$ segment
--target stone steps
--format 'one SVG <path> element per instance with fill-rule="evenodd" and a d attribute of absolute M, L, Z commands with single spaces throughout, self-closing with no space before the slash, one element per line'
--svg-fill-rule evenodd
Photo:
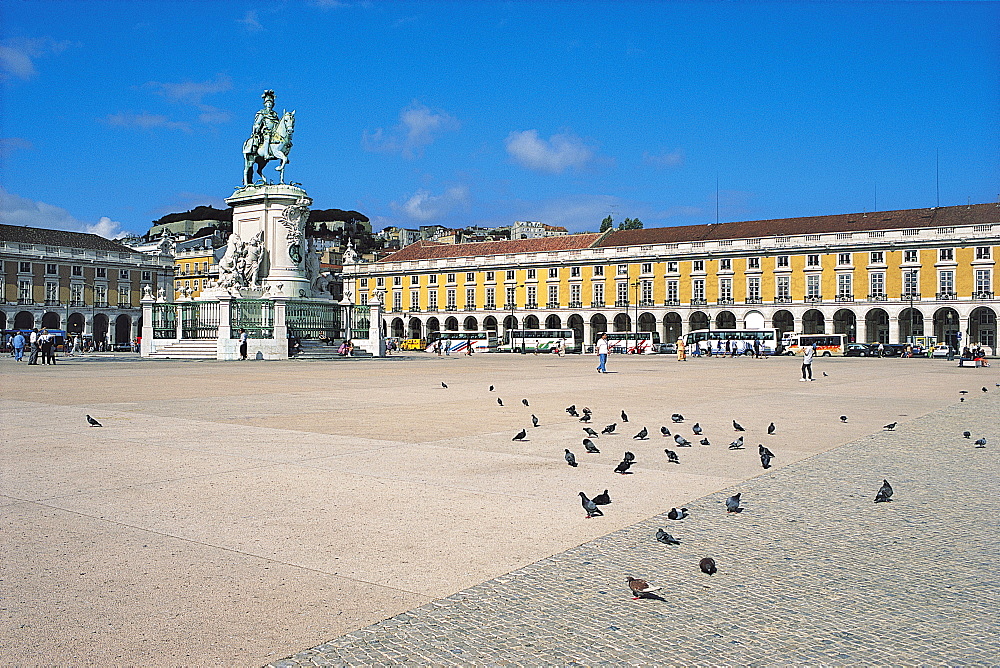
<path fill-rule="evenodd" d="M 340 356 L 337 352 L 338 346 L 328 346 L 318 342 L 306 341 L 301 341 L 301 351 L 291 359 L 298 360 L 342 360 L 346 358 Z M 373 354 L 356 348 L 351 356 L 353 358 L 372 358 Z"/>
<path fill-rule="evenodd" d="M 217 359 L 217 341 L 213 339 L 193 339 L 191 340 L 183 340 L 163 346 L 158 346 L 156 352 L 150 354 L 150 358 L 171 359 Z"/>

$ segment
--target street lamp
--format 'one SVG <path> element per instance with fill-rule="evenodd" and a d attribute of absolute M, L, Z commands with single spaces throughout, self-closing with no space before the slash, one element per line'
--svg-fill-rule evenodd
<path fill-rule="evenodd" d="M 638 321 L 639 319 L 639 289 L 641 281 L 638 279 L 632 283 L 632 287 L 634 287 L 635 297 L 635 312 L 634 331 L 636 332 L 635 337 L 635 351 L 639 353 L 639 332 L 640 330 Z"/>
<path fill-rule="evenodd" d="M 910 286 L 908 290 L 910 317 L 910 326 L 911 324 L 909 335 L 911 346 L 915 341 L 915 313 L 913 308 L 916 276 L 916 271 L 911 269 L 908 273 L 908 282 Z"/>
<path fill-rule="evenodd" d="M 510 302 L 509 304 L 511 312 L 511 318 L 512 330 L 517 330 L 515 315 L 516 303 L 516 289 L 524 286 L 520 284 L 516 284 L 512 286 L 507 286 L 511 289 L 510 296 Z M 522 340 L 521 353 L 524 354 L 524 341 L 523 328 L 522 330 Z M 515 346 L 514 336 L 510 334 L 510 342 L 512 347 Z"/>

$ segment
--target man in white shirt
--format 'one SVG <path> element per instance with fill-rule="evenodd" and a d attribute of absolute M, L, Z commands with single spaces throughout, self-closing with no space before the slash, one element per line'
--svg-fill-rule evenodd
<path fill-rule="evenodd" d="M 600 373 L 607 373 L 605 366 L 606 364 L 609 348 L 607 334 L 605 331 L 597 341 L 596 348 L 599 358 L 599 364 L 596 370 Z"/>
<path fill-rule="evenodd" d="M 816 344 L 814 344 L 805 348 L 802 366 L 802 377 L 799 382 L 813 381 L 812 372 L 812 363 L 816 348 Z"/>
<path fill-rule="evenodd" d="M 39 334 L 37 328 L 33 328 L 29 338 L 30 352 L 28 365 L 37 365 L 37 361 L 40 350 Z"/>

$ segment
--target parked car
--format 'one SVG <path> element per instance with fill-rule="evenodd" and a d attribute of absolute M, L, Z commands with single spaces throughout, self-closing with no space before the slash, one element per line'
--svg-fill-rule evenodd
<path fill-rule="evenodd" d="M 677 350 L 676 348 L 676 344 L 670 343 L 663 343 L 658 345 L 656 352 L 663 354 L 676 354 Z"/>
<path fill-rule="evenodd" d="M 940 344 L 936 344 L 933 348 L 930 355 L 934 358 L 943 358 L 948 356 L 949 350 L 949 345 L 944 343 Z"/>
<path fill-rule="evenodd" d="M 849 357 L 872 357 L 877 356 L 877 350 L 873 344 L 861 343 L 850 343 L 845 346 L 844 356 Z"/>

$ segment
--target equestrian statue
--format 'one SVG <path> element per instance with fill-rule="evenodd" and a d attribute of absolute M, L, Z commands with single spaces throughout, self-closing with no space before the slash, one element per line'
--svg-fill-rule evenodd
<path fill-rule="evenodd" d="M 262 172 L 266 164 L 273 160 L 280 161 L 276 168 L 280 175 L 280 183 L 284 184 L 284 170 L 289 161 L 288 154 L 292 146 L 292 136 L 294 131 L 295 111 L 285 111 L 280 118 L 274 110 L 275 96 L 274 90 L 265 90 L 263 94 L 263 108 L 256 113 L 252 133 L 244 144 L 243 151 L 245 159 L 244 185 L 252 185 L 254 166 L 261 180 L 267 181 Z"/>

